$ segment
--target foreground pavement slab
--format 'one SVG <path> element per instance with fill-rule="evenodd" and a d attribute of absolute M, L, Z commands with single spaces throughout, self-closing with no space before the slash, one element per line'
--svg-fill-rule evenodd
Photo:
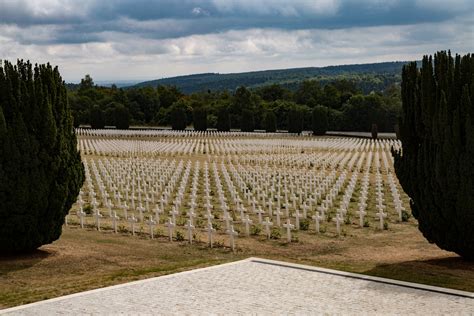
<path fill-rule="evenodd" d="M 0 314 L 15 315 L 112 314 L 181 314 L 260 314 L 274 315 L 279 314 L 401 314 L 418 314 L 422 315 L 453 314 L 469 315 L 474 314 L 474 293 L 423 285 L 332 270 L 257 258 L 252 258 L 241 261 L 118 285 L 70 295 L 4 310 L 0 310 Z"/>

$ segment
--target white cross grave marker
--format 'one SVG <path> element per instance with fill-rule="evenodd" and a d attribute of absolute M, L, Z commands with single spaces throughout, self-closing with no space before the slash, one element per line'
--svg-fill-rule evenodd
<path fill-rule="evenodd" d="M 165 225 L 168 229 L 168 234 L 170 242 L 172 242 L 172 238 L 174 229 L 176 225 L 175 224 L 170 217 L 169 219 L 168 217 L 168 221 L 169 222 L 165 223 Z"/>
<path fill-rule="evenodd" d="M 323 216 L 321 216 L 319 215 L 319 211 L 316 211 L 314 216 L 312 216 L 312 218 L 315 222 L 315 229 L 318 234 L 320 231 L 320 221 L 323 220 Z"/>
<path fill-rule="evenodd" d="M 380 230 L 383 230 L 384 228 L 384 218 L 388 217 L 387 216 L 387 214 L 383 213 L 383 211 L 381 210 L 375 214 L 378 217 L 379 221 L 379 226 Z"/>
<path fill-rule="evenodd" d="M 343 220 L 342 216 L 338 213 L 336 213 L 336 217 L 333 219 L 336 223 L 336 230 L 338 235 L 340 235 L 341 230 L 340 228 L 340 224 Z"/>
<path fill-rule="evenodd" d="M 154 220 L 153 219 L 151 215 L 150 214 L 149 220 L 145 222 L 149 226 L 151 239 L 154 239 L 154 227 L 156 226 L 157 222 Z"/>
<path fill-rule="evenodd" d="M 293 227 L 295 226 L 291 224 L 291 221 L 288 217 L 286 224 L 283 224 L 283 227 L 286 228 L 287 232 L 287 241 L 290 242 L 291 242 L 291 229 L 295 228 Z"/>
<path fill-rule="evenodd" d="M 245 225 L 245 230 L 247 238 L 250 234 L 250 226 L 253 222 L 249 217 L 248 213 L 243 220 L 242 218 L 242 221 Z"/>
<path fill-rule="evenodd" d="M 134 237 L 135 233 L 135 223 L 139 222 L 138 221 L 137 217 L 136 219 L 133 213 L 131 214 L 133 215 L 128 218 L 128 222 L 130 223 L 132 231 L 132 234 Z"/>
<path fill-rule="evenodd" d="M 116 234 L 117 232 L 117 222 L 120 218 L 117 216 L 115 211 L 113 212 L 112 221 L 113 229 Z"/>
<path fill-rule="evenodd" d="M 362 207 L 355 213 L 359 214 L 359 223 L 360 227 L 363 227 L 364 225 L 364 216 L 367 214 Z"/>
<path fill-rule="evenodd" d="M 274 226 L 273 225 L 273 224 L 269 219 L 269 217 L 266 217 L 266 220 L 262 223 L 265 227 L 265 231 L 267 236 L 267 239 L 270 239 L 271 233 L 270 227 Z"/>
<path fill-rule="evenodd" d="M 103 216 L 98 209 L 96 209 L 94 215 L 95 220 L 98 232 L 99 230 L 100 232 L 100 220 Z"/>
<path fill-rule="evenodd" d="M 213 234 L 217 231 L 213 228 L 212 223 L 209 222 L 207 226 L 206 230 L 208 234 L 208 238 L 210 246 L 211 249 L 213 246 Z"/>
<path fill-rule="evenodd" d="M 185 226 L 186 230 L 187 228 L 188 239 L 190 244 L 192 244 L 193 238 L 193 231 L 195 227 L 192 224 L 190 220 L 188 220 L 186 225 Z"/>
<path fill-rule="evenodd" d="M 235 249 L 235 238 L 238 234 L 234 229 L 233 225 L 231 225 L 229 230 L 228 230 L 225 232 L 229 235 L 230 241 L 230 245 L 233 252 Z"/>
<path fill-rule="evenodd" d="M 86 215 L 86 213 L 82 210 L 82 206 L 79 211 L 76 212 L 78 213 L 76 213 L 79 218 L 80 222 L 81 229 L 82 228 L 84 228 L 84 218 Z"/>

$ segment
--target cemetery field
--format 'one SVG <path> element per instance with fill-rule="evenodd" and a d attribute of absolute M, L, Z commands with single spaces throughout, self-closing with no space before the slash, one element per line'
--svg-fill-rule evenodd
<path fill-rule="evenodd" d="M 418 230 L 416 220 L 411 216 L 407 198 L 396 178 L 391 150 L 401 150 L 401 143 L 396 140 L 376 140 L 335 137 L 315 137 L 284 134 L 153 131 L 77 130 L 86 179 L 77 199 L 66 218 L 62 237 L 57 241 L 28 256 L 2 258 L 0 268 L 0 307 L 6 307 L 114 284 L 252 257 L 263 257 L 469 291 L 473 291 L 474 267 L 453 254 L 441 250 L 427 242 Z"/>

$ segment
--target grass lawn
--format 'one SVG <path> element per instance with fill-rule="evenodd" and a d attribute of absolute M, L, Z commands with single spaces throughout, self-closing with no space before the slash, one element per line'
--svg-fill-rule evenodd
<path fill-rule="evenodd" d="M 196 237 L 202 241 L 189 246 L 185 241 L 169 243 L 164 235 L 152 241 L 145 233 L 134 237 L 124 233 L 116 235 L 109 231 L 98 232 L 90 228 L 82 230 L 75 226 L 64 228 L 62 237 L 52 244 L 41 247 L 38 251 L 28 255 L 0 257 L 0 308 L 4 308 L 96 288 L 238 260 L 253 256 L 299 263 L 407 281 L 427 284 L 469 291 L 474 291 L 474 264 L 464 261 L 454 254 L 439 249 L 426 241 L 416 227 L 415 220 L 399 225 L 396 230 L 376 233 L 353 229 L 345 237 L 337 237 L 329 235 L 319 235 L 309 232 L 298 232 L 298 242 L 286 243 L 283 235 L 281 240 L 266 240 L 263 235 L 237 239 L 238 249 L 233 254 L 227 246 L 227 239 L 225 235 L 216 236 L 218 246 L 210 250 L 205 243 L 205 232 L 198 233 Z"/>

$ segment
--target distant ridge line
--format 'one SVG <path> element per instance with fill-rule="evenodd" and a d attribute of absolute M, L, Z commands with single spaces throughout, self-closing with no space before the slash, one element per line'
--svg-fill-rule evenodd
<path fill-rule="evenodd" d="M 385 86 L 394 83 L 399 82 L 401 78 L 401 68 L 409 61 L 395 61 L 391 62 L 386 62 L 362 64 L 355 64 L 335 65 L 320 67 L 305 67 L 281 69 L 274 69 L 233 73 L 201 73 L 177 76 L 145 81 L 126 88 L 155 87 L 162 85 L 175 86 L 185 93 L 190 93 L 209 90 L 213 91 L 226 90 L 233 90 L 242 85 L 251 88 L 257 88 L 261 86 L 273 84 L 279 84 L 290 89 L 295 89 L 300 82 L 304 80 L 318 80 L 324 83 L 340 79 L 346 79 L 356 81 L 365 81 L 370 80 L 377 76 L 382 77 L 374 81 L 373 85 L 362 84 L 362 90 L 383 90 Z"/>

